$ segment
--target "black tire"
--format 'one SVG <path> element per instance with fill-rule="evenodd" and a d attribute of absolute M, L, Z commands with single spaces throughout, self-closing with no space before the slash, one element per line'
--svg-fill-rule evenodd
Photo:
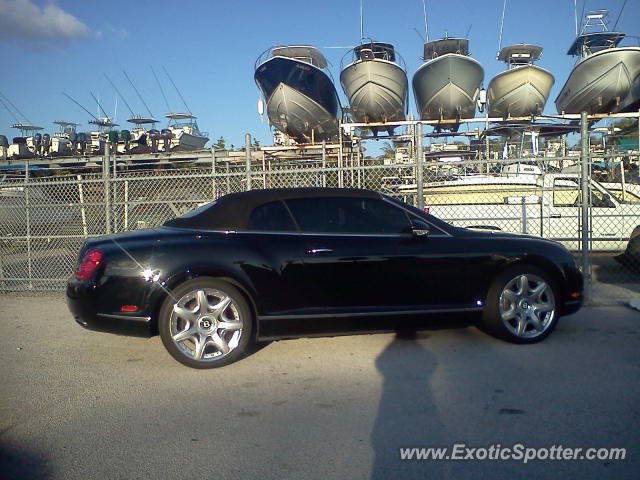
<path fill-rule="evenodd" d="M 626 248 L 626 253 L 631 256 L 635 256 L 640 257 L 640 225 L 634 229 L 631 235 Z"/>
<path fill-rule="evenodd" d="M 558 323 L 559 315 L 558 306 L 560 298 L 554 281 L 549 275 L 537 267 L 526 265 L 518 265 L 505 270 L 498 275 L 491 285 L 486 300 L 482 318 L 482 326 L 491 334 L 512 343 L 527 344 L 539 342 L 548 336 Z"/>
<path fill-rule="evenodd" d="M 632 271 L 636 272 L 640 272 L 640 226 L 637 226 L 633 231 L 624 252 L 614 257 L 622 266 L 627 268 Z"/>
<path fill-rule="evenodd" d="M 203 277 L 184 282 L 174 289 L 164 301 L 159 314 L 159 333 L 165 348 L 177 361 L 189 367 L 203 369 L 220 367 L 236 361 L 245 353 L 252 337 L 254 321 L 251 310 L 244 296 L 238 289 L 224 281 L 209 277 Z"/>

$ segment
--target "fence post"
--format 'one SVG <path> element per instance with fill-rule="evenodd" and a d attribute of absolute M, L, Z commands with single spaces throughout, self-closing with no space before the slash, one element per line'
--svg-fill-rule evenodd
<path fill-rule="evenodd" d="M 246 170 L 246 189 L 251 191 L 251 135 L 247 133 L 245 136 L 245 158 L 246 166 L 245 164 Z"/>
<path fill-rule="evenodd" d="M 78 185 L 78 189 L 81 215 L 83 231 L 83 235 L 86 239 L 88 235 L 88 232 L 86 218 L 86 214 L 84 202 L 83 186 L 82 181 L 82 176 L 77 174 Z"/>
<path fill-rule="evenodd" d="M 111 200 L 109 174 L 109 168 L 110 146 L 109 142 L 105 142 L 104 146 L 103 167 L 104 196 L 105 206 L 105 233 L 110 235 L 111 231 Z"/>
<path fill-rule="evenodd" d="M 266 189 L 267 187 L 267 180 L 266 161 L 265 156 L 263 150 L 262 152 L 262 162 L 261 160 L 262 168 L 263 184 L 263 188 Z"/>
<path fill-rule="evenodd" d="M 590 263 L 589 240 L 590 233 L 589 210 L 589 139 L 587 112 L 581 112 L 581 156 L 580 160 L 581 168 L 581 218 L 581 249 L 582 257 L 581 261 L 582 267 L 582 273 L 584 281 L 584 298 L 585 304 L 591 300 L 592 279 Z"/>
<path fill-rule="evenodd" d="M 522 233 L 524 234 L 528 234 L 528 221 L 527 212 L 526 197 L 522 195 L 521 199 L 522 219 Z"/>
<path fill-rule="evenodd" d="M 32 278 L 33 262 L 32 254 L 31 235 L 30 201 L 29 194 L 29 160 L 28 157 L 25 161 L 25 165 L 24 192 L 25 196 L 26 218 L 27 259 L 28 265 L 28 286 L 31 291 L 33 288 Z"/>
<path fill-rule="evenodd" d="M 215 200 L 217 198 L 216 191 L 216 175 L 215 154 L 215 148 L 213 145 L 211 148 L 211 161 L 212 189 L 212 200 Z"/>
<path fill-rule="evenodd" d="M 422 210 L 424 209 L 423 178 L 423 162 L 424 158 L 423 153 L 423 139 L 422 122 L 417 122 L 415 130 L 416 142 L 416 177 L 417 207 Z"/>
<path fill-rule="evenodd" d="M 323 139 L 322 144 L 322 174 L 321 172 L 322 178 L 322 186 L 325 187 L 327 186 L 327 141 Z"/>
<path fill-rule="evenodd" d="M 337 164 L 338 170 L 338 188 L 343 188 L 344 184 L 343 183 L 343 169 L 342 171 L 343 165 L 343 141 L 342 128 L 339 128 L 339 152 Z"/>
<path fill-rule="evenodd" d="M 113 160 L 111 153 L 111 145 L 109 145 L 109 149 L 110 153 L 107 156 L 107 163 L 111 168 L 111 163 L 113 163 L 112 170 L 112 177 L 111 177 L 114 181 L 111 188 L 110 188 L 112 196 L 112 224 L 113 222 L 112 229 L 113 233 L 117 233 L 119 230 L 119 220 L 121 217 L 118 206 L 118 182 L 114 180 L 117 178 L 117 163 L 116 159 L 117 149 L 117 144 L 113 144 Z"/>
<path fill-rule="evenodd" d="M 125 180 L 124 185 L 124 231 L 128 230 L 128 210 L 129 192 L 128 194 L 129 186 L 129 180 Z"/>
<path fill-rule="evenodd" d="M 487 111 L 485 115 L 485 129 L 484 133 L 485 137 L 485 161 L 486 159 L 485 168 L 485 172 L 489 174 L 490 145 L 490 141 L 488 133 L 487 133 L 489 129 L 489 123 L 488 119 L 489 117 L 488 112 L 488 108 Z"/>

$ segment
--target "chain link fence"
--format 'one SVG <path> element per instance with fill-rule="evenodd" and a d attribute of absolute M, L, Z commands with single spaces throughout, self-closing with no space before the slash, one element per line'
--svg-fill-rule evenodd
<path fill-rule="evenodd" d="M 217 161 L 206 166 L 195 164 L 138 167 L 124 171 L 119 169 L 66 171 L 51 176 L 4 178 L 0 183 L 0 291 L 42 291 L 61 290 L 74 271 L 77 253 L 87 237 L 160 226 L 164 222 L 225 194 L 258 188 L 321 187 L 367 188 L 390 195 L 422 208 L 456 226 L 541 236 L 561 242 L 574 252 L 585 271 L 587 285 L 594 303 L 618 302 L 640 295 L 640 180 L 638 176 L 638 156 L 614 154 L 589 157 L 589 175 L 583 183 L 579 156 L 481 160 L 459 157 L 453 161 L 437 152 L 425 151 L 423 164 L 417 165 L 415 151 L 383 160 L 362 158 L 359 154 L 342 161 L 340 156 L 314 155 L 299 159 L 279 159 L 267 156 L 258 161 Z"/>

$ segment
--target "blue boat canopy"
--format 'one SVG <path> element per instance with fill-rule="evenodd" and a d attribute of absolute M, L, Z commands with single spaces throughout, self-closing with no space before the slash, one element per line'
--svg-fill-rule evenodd
<path fill-rule="evenodd" d="M 577 56 L 582 56 L 585 49 L 587 50 L 587 53 L 592 54 L 602 50 L 608 49 L 616 47 L 625 36 L 625 34 L 620 32 L 593 32 L 579 35 L 572 44 L 567 53 L 568 55 Z"/>

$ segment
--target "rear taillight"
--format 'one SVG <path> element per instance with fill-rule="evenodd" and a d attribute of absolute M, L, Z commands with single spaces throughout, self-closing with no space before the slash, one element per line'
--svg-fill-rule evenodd
<path fill-rule="evenodd" d="M 85 280 L 91 277 L 91 276 L 100 264 L 102 260 L 103 256 L 102 252 L 98 250 L 88 250 L 84 255 L 81 260 L 75 273 L 75 277 L 80 280 Z"/>
<path fill-rule="evenodd" d="M 423 209 L 424 213 L 429 214 L 429 209 L 430 211 L 429 207 L 424 207 Z"/>

